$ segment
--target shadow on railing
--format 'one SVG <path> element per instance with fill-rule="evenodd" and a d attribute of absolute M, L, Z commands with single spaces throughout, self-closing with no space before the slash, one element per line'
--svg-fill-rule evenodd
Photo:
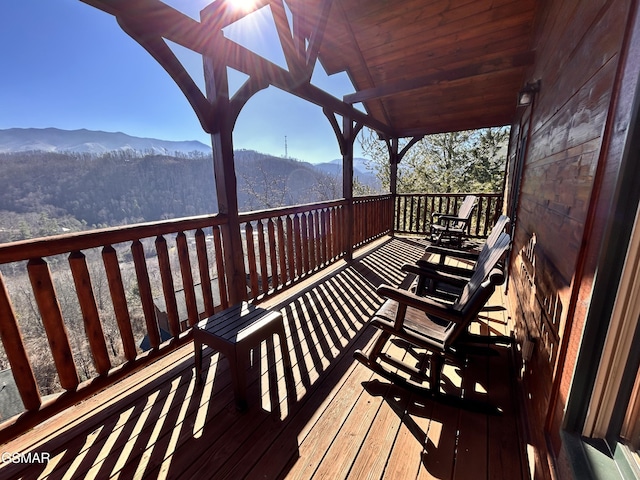
<path fill-rule="evenodd" d="M 464 198 L 468 193 L 425 194 L 421 193 L 414 193 L 410 194 L 398 194 L 396 199 L 394 223 L 396 232 L 401 233 L 428 234 L 430 230 L 431 218 L 434 212 L 446 214 L 456 214 Z M 486 237 L 501 213 L 503 197 L 503 193 L 474 193 L 478 198 L 478 203 L 471 221 L 468 234 L 472 237 Z"/>
<path fill-rule="evenodd" d="M 2 413 L 1 421 L 11 417 L 0 428 L 0 440 L 20 432 L 105 387 L 190 340 L 190 327 L 199 320 L 229 306 L 221 229 L 228 222 L 224 215 L 208 215 L 29 240 L 0 245 L 0 335 L 4 349 L 0 347 L 0 370 L 12 370 L 5 377 L 15 393 L 16 410 Z M 352 203 L 344 199 L 314 204 L 239 214 L 247 276 L 247 298 L 258 300 L 291 286 L 350 254 L 352 250 L 391 232 L 395 221 L 395 231 L 418 233 L 424 228 L 427 213 L 444 204 L 451 210 L 462 195 L 399 195 L 394 212 L 392 195 L 355 197 Z M 476 235 L 485 235 L 493 216 L 498 210 L 501 196 L 481 195 L 477 219 L 473 226 Z"/>
<path fill-rule="evenodd" d="M 0 245 L 0 334 L 4 348 L 0 350 L 0 370 L 10 370 L 17 403 L 21 402 L 27 412 L 18 420 L 24 428 L 87 396 L 189 340 L 190 327 L 200 319 L 228 306 L 227 285 L 220 226 L 227 222 L 223 215 L 209 215 L 28 240 Z M 240 214 L 240 226 L 244 231 L 244 250 L 247 275 L 247 296 L 254 299 L 283 289 L 344 257 L 347 252 L 346 222 L 347 200 Z M 360 218 L 354 224 L 352 245 L 359 246 L 390 231 L 392 210 L 389 196 L 357 198 L 354 202 L 354 214 Z M 3 415 L 4 419 L 23 411 L 18 404 L 14 410 Z M 2 426 L 3 433 L 17 421 L 15 417 Z"/>
<path fill-rule="evenodd" d="M 277 292 L 295 283 L 306 276 L 327 266 L 342 258 L 348 253 L 347 220 L 348 201 L 343 199 L 323 203 L 273 209 L 240 214 L 241 228 L 244 232 L 244 248 L 250 298 L 256 298 Z M 390 232 L 393 213 L 391 195 L 359 197 L 353 198 L 353 219 L 351 227 L 351 245 L 356 248 Z"/>
<path fill-rule="evenodd" d="M 28 413 L 19 418 L 22 429 L 111 383 L 188 340 L 188 327 L 228 304 L 219 226 L 226 220 L 217 214 L 49 237 L 0 245 L 0 334 L 4 348 L 0 353 L 0 363 L 3 369 L 10 368 L 19 397 Z M 3 425 L 3 435 L 16 422 L 15 418 Z"/>

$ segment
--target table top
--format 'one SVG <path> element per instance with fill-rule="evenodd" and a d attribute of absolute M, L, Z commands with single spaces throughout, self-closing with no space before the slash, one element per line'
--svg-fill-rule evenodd
<path fill-rule="evenodd" d="M 200 330 L 226 341 L 236 343 L 275 320 L 282 320 L 280 312 L 268 310 L 242 301 L 242 303 L 226 309 L 198 322 L 195 326 L 196 329 Z"/>

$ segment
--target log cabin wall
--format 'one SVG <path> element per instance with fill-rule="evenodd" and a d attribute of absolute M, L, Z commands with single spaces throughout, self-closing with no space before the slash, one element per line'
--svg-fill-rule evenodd
<path fill-rule="evenodd" d="M 590 207 L 600 171 L 599 162 L 606 162 L 608 169 L 615 169 L 620 159 L 606 158 L 605 133 L 615 88 L 621 52 L 632 0 L 610 0 L 547 2 L 540 11 L 534 41 L 536 61 L 527 77 L 527 81 L 541 80 L 541 89 L 533 105 L 524 109 L 516 123 L 509 158 L 515 163 L 523 134 L 528 136 L 518 200 L 514 240 L 510 264 L 509 300 L 519 342 L 528 337 L 536 342 L 531 360 L 523 364 L 522 375 L 529 439 L 534 455 L 529 460 L 537 478 L 550 478 L 550 459 L 547 438 L 551 439 L 553 454 L 557 455 L 559 448 L 557 432 L 564 408 L 586 312 L 584 306 L 576 305 L 577 289 L 584 286 L 580 270 L 586 244 L 600 242 L 588 228 Z M 515 190 L 511 164 L 508 191 Z M 552 425 L 550 432 L 545 432 L 541 425 Z M 554 381 L 560 387 L 554 391 Z"/>

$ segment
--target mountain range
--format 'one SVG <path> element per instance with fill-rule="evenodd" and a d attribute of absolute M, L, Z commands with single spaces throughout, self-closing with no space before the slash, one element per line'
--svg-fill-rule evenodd
<path fill-rule="evenodd" d="M 99 155 L 109 152 L 115 152 L 119 151 L 131 153 L 169 155 L 197 153 L 207 155 L 211 154 L 211 146 L 195 140 L 189 141 L 172 141 L 137 137 L 119 132 L 94 131 L 85 129 L 71 130 L 66 130 L 55 128 L 13 128 L 9 129 L 0 129 L 0 153 L 14 153 L 34 151 L 40 151 L 56 153 L 72 152 Z M 380 188 L 379 182 L 375 175 L 368 171 L 366 167 L 366 160 L 362 158 L 354 158 L 354 175 L 359 182 L 376 190 Z M 342 159 L 335 159 L 328 162 L 308 165 L 328 175 L 340 177 L 342 173 Z M 240 151 L 235 152 L 237 157 Z"/>
<path fill-rule="evenodd" d="M 199 141 L 171 141 L 148 138 L 135 137 L 119 132 L 113 132 L 93 131 L 84 129 L 74 130 L 65 130 L 54 128 L 12 128 L 0 130 L 0 153 L 12 153 L 30 151 L 65 152 L 72 152 L 98 154 L 115 151 L 133 151 L 143 153 L 165 154 L 172 155 L 176 152 L 185 153 L 199 152 L 206 154 L 211 154 L 211 147 Z"/>

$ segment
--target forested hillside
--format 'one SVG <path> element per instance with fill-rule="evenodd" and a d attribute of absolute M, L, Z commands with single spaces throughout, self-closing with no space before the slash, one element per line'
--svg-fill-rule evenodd
<path fill-rule="evenodd" d="M 217 212 L 213 170 L 211 156 L 196 152 L 174 156 L 120 151 L 97 155 L 84 153 L 32 151 L 0 154 L 0 242 L 3 242 L 100 226 L 110 226 Z M 235 153 L 239 208 L 244 211 L 334 199 L 341 196 L 341 178 L 318 170 L 308 163 L 265 155 L 249 150 L 240 150 Z"/>

